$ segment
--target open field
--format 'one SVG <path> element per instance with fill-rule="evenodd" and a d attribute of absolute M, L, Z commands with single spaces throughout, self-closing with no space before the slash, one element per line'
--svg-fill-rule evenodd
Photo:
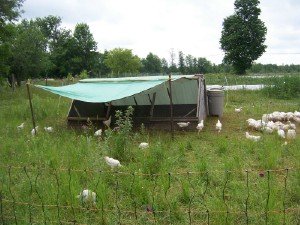
<path fill-rule="evenodd" d="M 0 220 L 2 224 L 181 224 L 300 224 L 300 144 L 299 123 L 297 127 L 297 138 L 286 145 L 276 134 L 266 134 L 250 130 L 250 133 L 262 135 L 262 140 L 256 143 L 245 139 L 245 131 L 249 130 L 246 123 L 247 118 L 261 119 L 262 114 L 277 111 L 300 111 L 300 102 L 299 98 L 281 100 L 269 98 L 260 91 L 228 91 L 226 95 L 226 105 L 222 119 L 223 129 L 219 135 L 215 130 L 216 117 L 206 119 L 204 129 L 199 135 L 195 132 L 175 132 L 175 141 L 171 140 L 169 133 L 144 131 L 123 133 L 127 136 L 110 133 L 103 140 L 93 136 L 94 127 L 90 126 L 90 131 L 74 130 L 66 126 L 66 117 L 70 104 L 69 100 L 32 87 L 33 105 L 36 119 L 41 131 L 33 138 L 30 133 L 32 128 L 29 105 L 25 86 L 13 92 L 8 88 L 1 89 L 0 94 Z M 85 187 L 97 193 L 96 206 L 86 207 L 76 197 Z M 259 84 L 270 81 L 262 79 L 244 78 L 229 75 L 228 84 Z M 113 171 L 107 166 L 103 158 L 106 154 L 119 159 L 123 167 Z M 224 75 L 219 77 L 207 77 L 207 83 L 224 85 Z M 138 148 L 139 142 L 150 142 L 150 148 L 143 150 Z M 54 133 L 44 133 L 43 126 L 53 126 Z M 19 132 L 16 127 L 25 121 L 25 129 Z M 234 113 L 234 107 L 244 107 L 240 114 Z"/>

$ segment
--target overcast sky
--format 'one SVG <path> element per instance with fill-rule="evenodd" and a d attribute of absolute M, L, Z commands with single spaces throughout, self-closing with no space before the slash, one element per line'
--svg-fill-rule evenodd
<path fill-rule="evenodd" d="M 170 49 L 174 49 L 175 53 L 181 50 L 185 55 L 190 54 L 196 57 L 205 57 L 215 63 L 221 63 L 223 55 L 219 42 L 224 18 L 232 14 L 234 10 L 233 0 L 125 0 L 25 0 L 23 7 L 24 11 L 23 18 L 43 17 L 49 15 L 61 16 L 63 22 L 62 26 L 73 30 L 76 24 L 83 22 L 88 24 L 98 44 L 98 48 L 100 52 L 118 47 L 131 49 L 140 57 L 145 57 L 150 51 L 160 57 L 164 57 L 169 61 Z M 256 62 L 283 64 L 300 64 L 300 0 L 261 0 L 260 7 L 262 11 L 260 18 L 264 21 L 267 28 L 267 52 Z"/>

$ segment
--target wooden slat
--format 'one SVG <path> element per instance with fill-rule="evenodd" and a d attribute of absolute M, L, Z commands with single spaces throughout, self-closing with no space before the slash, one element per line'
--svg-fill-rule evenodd
<path fill-rule="evenodd" d="M 106 120 L 106 117 L 68 117 L 67 119 L 70 121 L 87 121 L 88 119 L 92 121 L 102 121 Z"/>
<path fill-rule="evenodd" d="M 149 117 L 136 117 L 132 120 L 137 121 L 147 121 L 152 122 L 150 121 L 157 122 L 169 121 L 172 119 L 169 117 L 151 117 L 153 118 Z M 197 123 L 198 119 L 197 117 L 185 117 L 187 118 L 179 117 L 173 117 L 173 121 L 180 122 L 192 122 L 196 121 Z"/>

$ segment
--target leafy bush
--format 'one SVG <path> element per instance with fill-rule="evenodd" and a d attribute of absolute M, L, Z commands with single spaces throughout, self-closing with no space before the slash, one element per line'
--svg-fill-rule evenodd
<path fill-rule="evenodd" d="M 133 107 L 129 106 L 127 110 L 124 112 L 120 111 L 116 111 L 116 124 L 119 128 L 117 132 L 116 132 L 109 130 L 106 131 L 106 145 L 111 153 L 112 157 L 114 157 L 120 160 L 124 161 L 128 161 L 132 158 L 132 154 L 129 150 L 128 145 L 130 141 L 132 138 L 132 121 Z"/>
<path fill-rule="evenodd" d="M 268 85 L 262 90 L 265 95 L 272 98 L 283 99 L 289 99 L 296 98 L 300 97 L 300 76 L 285 76 L 283 77 L 276 77 L 270 78 L 270 84 Z"/>
<path fill-rule="evenodd" d="M 83 70 L 79 75 L 80 80 L 81 79 L 85 79 L 88 78 L 88 74 L 86 70 Z"/>

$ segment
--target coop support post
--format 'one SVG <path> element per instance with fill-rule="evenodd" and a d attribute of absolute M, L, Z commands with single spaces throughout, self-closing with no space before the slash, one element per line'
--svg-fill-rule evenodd
<path fill-rule="evenodd" d="M 26 84 L 28 96 L 30 107 L 32 120 L 33 126 L 33 128 L 35 132 L 35 134 L 37 134 L 36 127 L 35 119 L 34 116 L 32 104 L 30 91 L 29 87 L 29 83 Z"/>
<path fill-rule="evenodd" d="M 171 136 L 173 140 L 174 138 L 174 131 L 173 116 L 173 108 L 172 93 L 172 85 L 171 74 L 169 74 L 169 81 L 168 79 L 169 85 L 169 91 L 170 107 L 170 120 L 171 132 Z"/>
<path fill-rule="evenodd" d="M 112 104 L 113 103 L 109 102 L 106 114 L 106 118 L 108 121 L 110 114 L 111 108 Z"/>
<path fill-rule="evenodd" d="M 153 115 L 155 102 L 156 96 L 156 92 L 154 93 L 153 94 L 151 102 L 150 116 L 152 119 Z"/>

